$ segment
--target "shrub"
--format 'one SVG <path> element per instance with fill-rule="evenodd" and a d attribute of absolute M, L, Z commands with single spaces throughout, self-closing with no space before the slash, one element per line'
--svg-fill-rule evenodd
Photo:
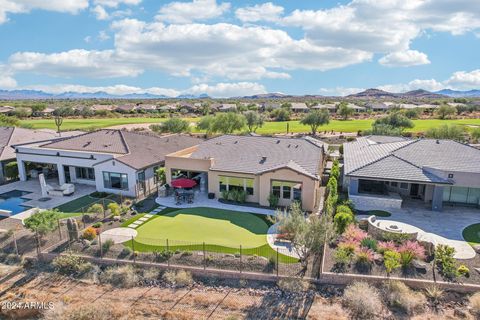
<path fill-rule="evenodd" d="M 120 207 L 117 203 L 113 202 L 111 204 L 110 202 L 107 206 L 113 216 L 119 216 L 120 214 Z"/>
<path fill-rule="evenodd" d="M 221 191 L 222 199 L 227 200 L 229 199 L 229 191 L 227 190 L 223 190 Z"/>
<path fill-rule="evenodd" d="M 478 317 L 480 317 L 480 292 L 477 292 L 469 298 L 469 306 L 472 314 L 473 314 Z"/>
<path fill-rule="evenodd" d="M 96 203 L 98 204 L 94 204 L 88 208 L 87 212 L 89 213 L 96 214 L 104 214 L 104 208 L 102 204 Z"/>
<path fill-rule="evenodd" d="M 97 235 L 97 230 L 93 227 L 89 227 L 83 232 L 82 237 L 84 239 L 91 241 L 95 239 Z"/>
<path fill-rule="evenodd" d="M 131 255 L 133 251 L 132 250 L 132 249 L 128 247 L 124 247 L 121 252 L 122 257 L 123 256 L 127 256 Z"/>
<path fill-rule="evenodd" d="M 360 247 L 355 253 L 355 260 L 358 267 L 365 268 L 370 268 L 374 261 L 374 252 L 370 249 L 364 247 Z"/>
<path fill-rule="evenodd" d="M 130 265 L 122 265 L 124 266 L 119 266 L 107 268 L 100 276 L 99 278 L 102 283 L 107 283 L 112 285 L 116 287 L 129 288 L 133 287 L 137 285 L 139 281 L 138 272 Z"/>
<path fill-rule="evenodd" d="M 279 197 L 275 195 L 272 193 L 270 193 L 270 195 L 268 197 L 269 206 L 273 208 L 277 207 L 279 202 Z"/>
<path fill-rule="evenodd" d="M 108 252 L 115 243 L 114 242 L 112 239 L 107 239 L 102 245 L 102 253 L 104 254 Z"/>
<path fill-rule="evenodd" d="M 391 281 L 386 283 L 384 290 L 385 292 L 385 299 L 390 306 L 396 307 L 400 309 L 409 315 L 411 315 L 422 310 L 427 301 L 425 297 L 422 293 L 413 291 L 402 282 L 398 281 Z"/>
<path fill-rule="evenodd" d="M 425 250 L 423 246 L 417 242 L 415 241 L 407 241 L 399 247 L 398 252 L 400 253 L 401 259 L 401 263 L 404 268 L 406 268 L 410 266 L 414 259 L 425 259 Z"/>
<path fill-rule="evenodd" d="M 164 250 L 158 251 L 160 250 L 155 250 L 153 253 L 156 261 L 165 261 L 171 258 L 174 254 L 174 252 L 168 250 Z"/>
<path fill-rule="evenodd" d="M 426 296 L 435 304 L 439 303 L 439 302 L 442 297 L 444 293 L 444 292 L 440 287 L 435 284 L 430 286 L 425 289 Z"/>
<path fill-rule="evenodd" d="M 392 241 L 380 241 L 382 242 L 378 242 L 377 247 L 378 252 L 383 254 L 384 252 L 389 251 L 396 251 L 397 249 L 395 243 Z"/>
<path fill-rule="evenodd" d="M 191 286 L 193 283 L 193 279 L 191 273 L 184 270 L 179 270 L 176 272 L 173 270 L 168 270 L 163 274 L 162 279 L 169 284 L 174 286 L 179 287 Z"/>
<path fill-rule="evenodd" d="M 80 275 L 85 273 L 89 271 L 93 268 L 93 265 L 82 258 L 74 255 L 70 253 L 58 256 L 51 262 L 56 271 L 62 274 L 69 275 Z"/>
<path fill-rule="evenodd" d="M 456 260 L 454 259 L 455 249 L 449 246 L 445 245 L 437 245 L 435 252 L 435 257 L 436 265 L 440 273 L 445 279 L 449 280 L 453 280 L 459 276 L 458 271 L 456 267 Z"/>
<path fill-rule="evenodd" d="M 402 266 L 401 261 L 401 254 L 395 251 L 388 250 L 384 252 L 384 264 L 387 274 L 391 273 L 396 269 Z"/>
<path fill-rule="evenodd" d="M 380 298 L 379 292 L 375 288 L 364 282 L 356 282 L 346 288 L 343 297 L 343 302 L 344 306 L 350 310 L 352 314 L 357 318 L 364 319 L 369 319 L 374 318 L 377 313 L 382 309 L 382 302 Z"/>
<path fill-rule="evenodd" d="M 14 162 L 10 162 L 5 165 L 4 164 L 5 177 L 10 180 L 15 179 L 17 178 L 19 173 L 18 169 L 17 162 L 13 161 Z"/>
<path fill-rule="evenodd" d="M 351 241 L 344 241 L 342 242 L 341 242 L 337 245 L 338 249 L 341 249 L 347 252 L 352 256 L 359 247 L 359 245 L 357 242 Z"/>
<path fill-rule="evenodd" d="M 341 248 L 337 248 L 334 252 L 333 257 L 336 264 L 340 266 L 344 266 L 348 264 L 349 264 L 352 259 L 352 253 L 349 251 L 345 249 Z"/>
<path fill-rule="evenodd" d="M 277 280 L 277 285 L 282 291 L 286 292 L 299 293 L 307 291 L 309 288 L 309 283 L 306 281 L 300 278 L 285 278 L 278 281 Z"/>
<path fill-rule="evenodd" d="M 361 246 L 365 247 L 374 251 L 378 250 L 377 249 L 377 240 L 374 239 L 370 237 L 367 237 L 360 241 Z"/>
<path fill-rule="evenodd" d="M 460 265 L 457 270 L 457 273 L 462 276 L 467 277 L 469 277 L 470 273 L 470 271 L 468 267 L 464 265 Z"/>
<path fill-rule="evenodd" d="M 368 236 L 368 234 L 357 226 L 353 224 L 350 224 L 342 235 L 342 240 L 346 241 L 350 241 L 359 242 L 361 241 Z"/>
<path fill-rule="evenodd" d="M 347 227 L 354 222 L 355 218 L 354 218 L 353 214 L 346 212 L 338 212 L 338 209 L 337 212 L 335 216 L 334 217 L 334 223 L 336 231 L 340 234 L 344 232 Z"/>
<path fill-rule="evenodd" d="M 349 206 L 345 204 L 341 204 L 336 207 L 336 212 L 337 214 L 341 212 L 343 212 L 348 213 L 353 215 L 353 211 L 352 210 Z"/>
<path fill-rule="evenodd" d="M 389 233 L 384 233 L 382 234 L 382 238 L 383 240 L 388 242 L 392 241 L 395 243 L 400 245 L 406 241 L 408 241 L 410 236 L 408 234 L 402 233 L 393 233 L 387 232 Z"/>

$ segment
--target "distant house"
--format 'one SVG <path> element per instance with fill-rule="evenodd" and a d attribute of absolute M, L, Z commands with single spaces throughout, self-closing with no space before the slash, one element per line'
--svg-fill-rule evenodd
<path fill-rule="evenodd" d="M 61 138 L 55 131 L 46 129 L 33 130 L 16 127 L 0 127 L 0 183 L 5 182 L 5 165 L 16 160 L 16 156 L 15 151 L 12 147 L 13 145 L 48 140 Z M 77 135 L 84 132 L 74 131 L 66 132 L 62 132 L 61 137 L 67 137 Z"/>
<path fill-rule="evenodd" d="M 135 111 L 137 108 L 137 106 L 133 104 L 128 104 L 124 105 L 118 105 L 115 110 L 116 111 L 122 113 L 129 113 Z"/>
<path fill-rule="evenodd" d="M 348 103 L 347 106 L 348 108 L 353 109 L 356 113 L 365 112 L 366 110 L 366 108 L 364 107 L 362 107 L 352 103 Z"/>
<path fill-rule="evenodd" d="M 293 102 L 295 103 L 291 103 L 291 110 L 296 113 L 301 113 L 308 112 L 309 110 L 309 109 L 305 103 L 301 103 Z"/>
<path fill-rule="evenodd" d="M 33 112 L 33 116 L 39 117 L 50 116 L 55 112 L 55 108 L 50 107 L 46 107 L 46 108 L 40 111 L 37 111 Z"/>
<path fill-rule="evenodd" d="M 222 103 L 218 109 L 219 112 L 225 112 L 236 111 L 237 109 L 237 108 L 236 104 L 234 104 L 224 103 L 223 105 Z"/>
<path fill-rule="evenodd" d="M 146 104 L 138 104 L 136 110 L 140 110 L 144 112 L 156 112 L 158 109 L 156 105 Z"/>
<path fill-rule="evenodd" d="M 115 105 L 109 105 L 95 104 L 97 105 L 92 105 L 91 108 L 92 111 L 113 111 L 117 109 L 117 106 Z"/>
<path fill-rule="evenodd" d="M 323 109 L 327 110 L 331 113 L 337 112 L 336 111 L 337 108 L 335 104 L 318 104 L 316 105 L 311 107 L 311 109 L 321 110 Z"/>
<path fill-rule="evenodd" d="M 134 197 L 144 194 L 155 186 L 154 171 L 164 164 L 165 155 L 180 150 L 199 144 L 202 140 L 186 135 L 177 135 L 159 136 L 152 134 L 140 133 L 125 131 L 105 129 L 82 134 L 72 137 L 40 142 L 26 143 L 14 145 L 18 164 L 20 180 L 35 179 L 32 175 L 32 170 L 47 168 L 58 178 L 58 184 L 75 183 L 87 184 L 96 186 L 97 191 L 113 193 Z"/>
<path fill-rule="evenodd" d="M 262 111 L 269 110 L 273 110 L 278 109 L 282 106 L 281 105 L 280 103 L 266 102 L 267 103 L 262 103 L 261 107 Z"/>
<path fill-rule="evenodd" d="M 246 194 L 246 201 L 259 204 L 263 206 L 269 206 L 269 198 L 277 197 L 281 206 L 287 206 L 294 201 L 300 201 L 304 210 L 313 211 L 319 207 L 321 178 L 328 148 L 323 142 L 309 137 L 305 138 L 281 138 L 250 136 L 237 136 L 225 135 L 211 139 L 189 148 L 165 156 L 165 163 L 167 182 L 171 183 L 173 174 L 180 171 L 187 176 L 204 174 L 205 178 L 200 183 L 206 184 L 209 193 L 214 194 L 216 198 L 222 198 L 222 192 L 237 190 L 243 190 Z"/>
<path fill-rule="evenodd" d="M 173 112 L 177 110 L 177 105 L 175 104 L 166 104 L 168 105 L 160 106 L 158 109 L 163 112 Z"/>
<path fill-rule="evenodd" d="M 11 106 L 0 106 L 0 114 L 8 114 L 12 112 L 15 108 Z"/>
<path fill-rule="evenodd" d="M 368 102 L 365 106 L 367 107 L 365 108 L 374 112 L 384 112 L 390 109 L 392 105 L 388 105 L 384 103 L 378 102 Z"/>
<path fill-rule="evenodd" d="M 181 110 L 183 109 L 189 112 L 194 112 L 196 109 L 195 105 L 191 103 L 187 102 L 182 102 L 178 105 L 178 109 Z"/>
<path fill-rule="evenodd" d="M 441 210 L 445 204 L 480 206 L 480 150 L 451 140 L 419 139 L 410 139 L 398 137 L 374 136 L 360 137 L 356 141 L 344 144 L 344 174 L 343 187 L 348 191 L 349 197 L 358 209 L 362 210 L 400 208 L 404 202 L 423 202 L 430 205 L 433 210 Z"/>

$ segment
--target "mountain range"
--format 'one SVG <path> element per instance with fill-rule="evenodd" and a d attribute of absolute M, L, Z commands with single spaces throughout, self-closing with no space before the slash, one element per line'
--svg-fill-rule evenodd
<path fill-rule="evenodd" d="M 36 90 L 0 90 L 0 100 L 36 100 L 59 99 L 170 99 L 204 99 L 211 98 L 206 94 L 195 95 L 187 94 L 183 94 L 176 97 L 171 97 L 164 95 L 158 95 L 146 93 L 139 93 L 120 95 L 115 95 L 100 91 L 92 93 L 66 92 L 58 94 L 54 94 Z M 436 99 L 449 97 L 460 98 L 458 97 L 473 98 L 480 98 L 480 90 L 459 91 L 448 89 L 432 92 L 420 89 L 402 93 L 393 93 L 378 89 L 368 89 L 364 91 L 346 96 L 346 98 L 367 99 L 396 99 L 400 98 L 415 99 Z M 305 95 L 301 96 L 289 95 L 281 93 L 267 93 L 233 98 L 252 99 L 279 99 L 294 98 L 315 99 L 324 97 L 319 95 Z"/>

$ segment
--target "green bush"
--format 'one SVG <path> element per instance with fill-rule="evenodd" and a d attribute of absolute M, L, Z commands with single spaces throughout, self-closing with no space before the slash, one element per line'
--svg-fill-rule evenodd
<path fill-rule="evenodd" d="M 387 274 L 391 274 L 394 270 L 399 268 L 402 266 L 401 261 L 401 254 L 395 251 L 388 250 L 384 252 L 384 264 Z"/>
<path fill-rule="evenodd" d="M 120 207 L 117 203 L 113 202 L 111 204 L 110 202 L 107 206 L 113 216 L 119 216 L 120 214 Z"/>
<path fill-rule="evenodd" d="M 107 239 L 104 243 L 103 241 L 102 248 L 102 253 L 104 254 L 108 252 L 115 243 L 114 242 L 112 239 Z"/>
<path fill-rule="evenodd" d="M 268 198 L 269 206 L 273 208 L 277 207 L 279 202 L 279 197 L 275 195 L 272 193 L 271 192 Z"/>
<path fill-rule="evenodd" d="M 368 248 L 374 251 L 378 250 L 377 249 L 377 240 L 374 239 L 370 237 L 367 237 L 362 240 L 361 241 L 361 246 Z"/>
<path fill-rule="evenodd" d="M 85 273 L 89 271 L 93 268 L 93 265 L 82 258 L 74 255 L 70 253 L 58 256 L 51 262 L 56 271 L 62 274 L 69 275 L 80 275 Z"/>
<path fill-rule="evenodd" d="M 4 168 L 5 172 L 5 177 L 10 180 L 17 179 L 19 174 L 18 169 L 17 162 L 13 161 L 6 164 Z"/>
<path fill-rule="evenodd" d="M 97 229 L 101 227 L 102 227 L 103 223 L 101 222 L 97 222 L 93 224 L 92 227 L 97 228 Z"/>
<path fill-rule="evenodd" d="M 343 212 L 348 213 L 353 215 L 353 212 L 349 205 L 343 204 L 341 204 L 336 207 L 336 213 L 338 213 Z"/>
<path fill-rule="evenodd" d="M 460 265 L 457 270 L 458 274 L 463 276 L 465 277 L 469 277 L 470 273 L 470 269 L 466 266 L 464 265 Z"/>
<path fill-rule="evenodd" d="M 221 193 L 222 197 L 224 200 L 228 200 L 230 196 L 229 195 L 229 191 L 227 190 L 222 190 Z"/>
<path fill-rule="evenodd" d="M 350 263 L 352 259 L 352 252 L 344 248 L 337 248 L 334 252 L 333 257 L 336 264 L 340 266 L 344 266 Z"/>
<path fill-rule="evenodd" d="M 96 203 L 98 204 L 94 204 L 88 208 L 87 213 L 98 214 L 104 214 L 104 208 L 102 204 Z"/>
<path fill-rule="evenodd" d="M 452 280 L 456 279 L 459 275 L 458 270 L 456 266 L 456 261 L 454 257 L 455 252 L 455 248 L 445 245 L 437 245 L 435 252 L 435 257 L 436 265 L 440 274 L 447 280 Z"/>
<path fill-rule="evenodd" d="M 337 213 L 334 217 L 334 223 L 337 233 L 342 234 L 348 226 L 349 225 L 354 222 L 355 218 L 354 218 L 353 214 L 345 212 L 337 212 Z"/>

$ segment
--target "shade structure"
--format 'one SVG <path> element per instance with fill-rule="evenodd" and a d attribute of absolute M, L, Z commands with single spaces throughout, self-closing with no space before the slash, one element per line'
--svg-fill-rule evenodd
<path fill-rule="evenodd" d="M 194 180 L 185 178 L 182 178 L 171 181 L 171 185 L 175 188 L 191 188 L 197 185 L 197 182 Z"/>

